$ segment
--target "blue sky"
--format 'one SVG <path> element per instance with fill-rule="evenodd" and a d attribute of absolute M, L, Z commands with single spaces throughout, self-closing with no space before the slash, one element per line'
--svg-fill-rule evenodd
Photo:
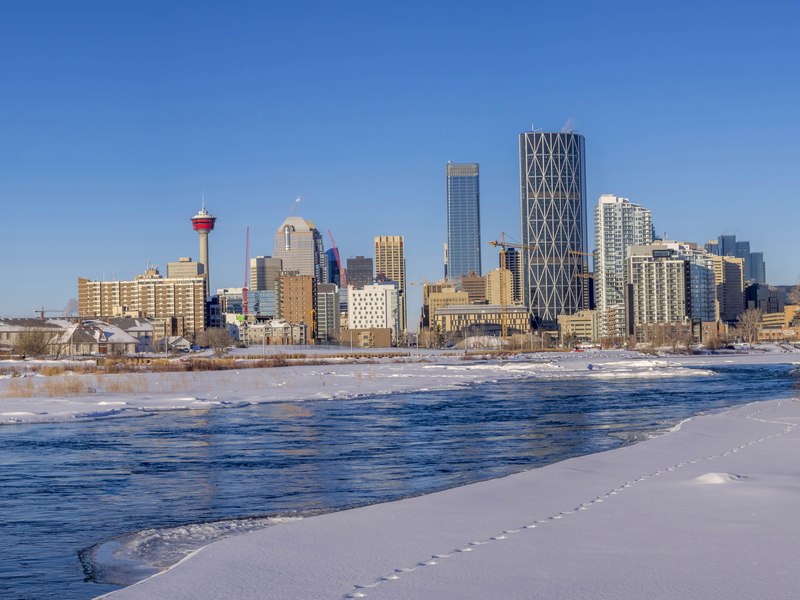
<path fill-rule="evenodd" d="M 0 315 L 30 315 L 35 307 L 60 308 L 77 295 L 76 277 L 132 278 L 151 262 L 162 266 L 184 254 L 197 258 L 197 239 L 188 220 L 199 207 L 201 191 L 218 222 L 210 238 L 213 287 L 242 285 L 246 227 L 251 226 L 251 254 L 272 254 L 273 235 L 299 195 L 303 198 L 297 213 L 334 233 L 342 256 L 371 255 L 373 235 L 405 234 L 409 281 L 439 278 L 445 230 L 445 162 L 480 162 L 484 271 L 497 265 L 496 251 L 485 243 L 505 232 L 519 239 L 518 134 L 532 127 L 558 130 L 569 119 L 586 138 L 589 219 L 598 195 L 613 192 L 653 209 L 657 230 L 677 239 L 701 242 L 732 232 L 766 254 L 768 281 L 789 285 L 800 278 L 797 183 L 800 89 L 797 72 L 799 4 L 790 2 L 624 3 L 571 2 L 439 3 L 91 2 L 5 2 L 0 5 L 0 201 L 4 227 L 0 242 Z M 416 302 L 412 291 L 409 322 L 416 322 Z"/>

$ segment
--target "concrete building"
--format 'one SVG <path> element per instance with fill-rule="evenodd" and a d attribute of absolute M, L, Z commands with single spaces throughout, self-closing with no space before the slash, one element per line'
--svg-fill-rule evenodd
<path fill-rule="evenodd" d="M 380 283 L 389 282 L 396 282 L 399 296 L 399 328 L 398 335 L 404 333 L 407 328 L 406 295 L 406 266 L 403 236 L 397 235 L 375 236 L 374 241 L 375 281 Z"/>
<path fill-rule="evenodd" d="M 278 278 L 282 268 L 282 263 L 281 259 L 268 256 L 259 256 L 250 258 L 250 285 L 249 292 L 264 290 L 277 291 Z"/>
<path fill-rule="evenodd" d="M 689 324 L 693 321 L 698 323 L 713 320 L 714 290 L 713 258 L 692 244 L 665 241 L 656 244 L 629 247 L 626 260 L 626 312 L 628 324 L 628 334 L 634 334 L 639 341 L 645 341 L 645 332 L 649 326 L 668 324 Z"/>
<path fill-rule="evenodd" d="M 508 306 L 515 304 L 513 301 L 513 279 L 511 270 L 498 268 L 488 272 L 485 277 L 486 284 L 485 291 L 485 296 L 489 304 L 494 305 L 500 305 L 504 304 Z"/>
<path fill-rule="evenodd" d="M 348 287 L 348 329 L 353 330 L 382 329 L 391 329 L 393 342 L 397 343 L 402 332 L 400 318 L 400 302 L 399 291 L 395 283 L 377 283 L 366 286 L 362 289 L 357 289 L 351 286 Z"/>
<path fill-rule="evenodd" d="M 319 344 L 333 344 L 338 343 L 340 328 L 340 305 L 339 290 L 338 286 L 332 283 L 317 285 L 316 296 L 316 342 Z"/>
<path fill-rule="evenodd" d="M 484 304 L 487 302 L 486 291 L 486 278 L 476 273 L 472 273 L 462 277 L 460 281 L 460 289 L 468 294 L 470 304 Z"/>
<path fill-rule="evenodd" d="M 392 346 L 392 333 L 391 329 L 385 328 L 371 328 L 369 329 L 343 329 L 341 332 L 341 344 L 345 346 L 364 348 L 388 348 Z"/>
<path fill-rule="evenodd" d="M 193 262 L 190 257 L 180 257 L 177 262 L 167 262 L 167 279 L 185 279 L 203 277 L 205 272 L 203 263 L 197 262 Z"/>
<path fill-rule="evenodd" d="M 601 336 L 600 318 L 597 310 L 583 310 L 571 315 L 562 315 L 558 317 L 559 328 L 562 344 L 567 337 L 574 338 L 578 343 L 585 344 L 594 344 L 600 342 Z"/>
<path fill-rule="evenodd" d="M 284 272 L 279 276 L 278 291 L 278 306 L 279 318 L 293 324 L 306 324 L 308 328 L 308 342 L 313 344 L 316 337 L 316 288 L 314 276 L 304 274 L 288 273 Z"/>
<path fill-rule="evenodd" d="M 736 322 L 737 316 L 743 312 L 745 307 L 744 288 L 744 259 L 725 255 L 715 256 L 713 260 L 716 290 L 717 306 L 717 319 L 730 324 Z"/>
<path fill-rule="evenodd" d="M 273 257 L 281 260 L 283 272 L 293 272 L 314 277 L 317 282 L 327 282 L 327 268 L 325 262 L 323 241 L 321 233 L 317 230 L 313 223 L 300 217 L 292 216 L 285 220 L 275 234 Z"/>
<path fill-rule="evenodd" d="M 438 309 L 433 317 L 433 328 L 446 335 L 465 336 L 485 335 L 490 336 L 500 336 L 502 331 L 503 310 L 500 305 L 464 305 L 450 306 Z M 508 306 L 505 311 L 506 315 L 506 323 L 510 334 L 529 332 L 529 319 L 527 307 L 522 306 Z"/>
<path fill-rule="evenodd" d="M 150 268 L 143 274 L 138 276 L 132 281 L 94 281 L 78 277 L 78 313 L 80 317 L 99 319 L 121 316 L 138 316 L 150 319 L 165 319 L 174 320 L 174 328 L 169 335 L 193 336 L 204 330 L 207 321 L 206 308 L 206 281 L 205 277 L 175 278 L 163 278 L 156 268 Z"/>
<path fill-rule="evenodd" d="M 627 249 L 631 246 L 649 245 L 653 242 L 653 228 L 651 211 L 624 198 L 606 194 L 600 196 L 595 211 L 595 251 L 594 274 L 596 306 L 599 313 L 600 331 L 601 337 L 608 339 L 621 339 L 626 337 L 625 298 L 625 263 Z"/>
<path fill-rule="evenodd" d="M 447 212 L 447 279 L 457 280 L 473 272 L 481 274 L 480 219 L 480 200 L 479 167 L 477 163 L 456 164 L 448 162 L 446 166 Z"/>
<path fill-rule="evenodd" d="M 374 264 L 372 258 L 361 256 L 349 257 L 346 262 L 347 266 L 346 271 L 347 284 L 357 289 L 363 289 L 364 286 L 374 283 Z"/>
<path fill-rule="evenodd" d="M 520 305 L 524 304 L 523 285 L 522 253 L 515 248 L 510 247 L 505 250 L 505 258 L 506 268 L 512 273 L 512 303 Z M 497 265 L 502 268 L 501 264 Z"/>
<path fill-rule="evenodd" d="M 244 310 L 243 305 L 243 287 L 236 287 L 234 288 L 221 288 L 217 290 L 216 294 L 219 300 L 219 305 L 221 314 L 243 314 Z"/>
<path fill-rule="evenodd" d="M 721 235 L 715 240 L 709 241 L 705 246 L 706 250 L 715 255 L 739 258 L 743 260 L 743 277 L 745 282 L 753 282 L 762 284 L 766 284 L 766 269 L 763 252 L 752 252 L 749 241 L 737 240 L 736 235 Z"/>
<path fill-rule="evenodd" d="M 559 314 L 569 315 L 588 307 L 588 285 L 584 276 L 588 273 L 588 264 L 585 257 L 587 241 L 585 163 L 585 142 L 583 136 L 568 132 L 555 133 L 534 131 L 519 134 L 520 170 L 521 242 L 523 246 L 523 277 L 524 301 L 534 320 L 546 329 L 556 329 Z"/>

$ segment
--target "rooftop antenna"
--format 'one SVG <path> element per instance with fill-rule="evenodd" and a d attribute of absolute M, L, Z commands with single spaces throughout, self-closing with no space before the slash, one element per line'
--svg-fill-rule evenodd
<path fill-rule="evenodd" d="M 201 213 L 205 213 L 205 207 L 204 192 L 204 188 L 201 192 Z"/>

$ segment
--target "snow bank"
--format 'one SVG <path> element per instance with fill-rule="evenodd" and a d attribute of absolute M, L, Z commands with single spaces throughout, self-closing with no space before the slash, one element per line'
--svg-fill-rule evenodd
<path fill-rule="evenodd" d="M 113 600 L 164 598 L 314 599 L 323 598 L 365 598 L 378 600 L 490 598 L 520 599 L 649 598 L 795 599 L 800 588 L 800 571 L 796 567 L 796 541 L 800 536 L 800 484 L 796 448 L 800 440 L 800 402 L 770 401 L 693 419 L 668 435 L 605 453 L 576 458 L 531 471 L 421 497 L 307 518 L 212 543 L 165 573 L 106 596 Z M 720 480 L 725 485 L 702 485 Z"/>
<path fill-rule="evenodd" d="M 316 365 L 187 373 L 142 373 L 107 375 L 83 375 L 73 374 L 48 377 L 19 377 L 0 381 L 0 424 L 50 422 L 138 416 L 160 410 L 208 410 L 218 408 L 231 408 L 266 402 L 337 399 L 420 390 L 452 389 L 476 383 L 531 377 L 546 379 L 573 378 L 596 378 L 600 379 L 697 376 L 711 373 L 671 360 L 654 360 L 635 353 L 620 351 L 530 354 L 508 360 L 466 360 L 461 356 L 416 356 L 421 362 L 397 362 L 390 359 L 377 359 L 371 363 Z M 78 393 L 63 397 L 45 397 L 48 390 L 60 389 L 50 383 L 67 382 Z"/>

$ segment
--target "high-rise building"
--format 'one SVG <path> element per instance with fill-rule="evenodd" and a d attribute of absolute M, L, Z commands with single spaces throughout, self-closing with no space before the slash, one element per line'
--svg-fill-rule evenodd
<path fill-rule="evenodd" d="M 652 216 L 651 211 L 626 199 L 611 195 L 601 195 L 595 210 L 595 242 L 596 246 L 594 268 L 595 296 L 599 320 L 600 334 L 602 338 L 623 338 L 626 334 L 625 299 L 625 264 L 627 248 L 631 247 L 652 244 Z"/>
<path fill-rule="evenodd" d="M 626 313 L 630 334 L 635 334 L 640 342 L 645 340 L 647 327 L 655 325 L 678 324 L 687 326 L 693 321 L 707 322 L 714 320 L 714 278 L 713 257 L 693 244 L 669 241 L 663 241 L 655 244 L 630 246 L 626 253 Z"/>
<path fill-rule="evenodd" d="M 762 284 L 766 284 L 766 268 L 764 260 L 764 256 L 762 252 L 751 252 L 749 241 L 738 241 L 735 235 L 721 235 L 715 240 L 709 241 L 705 246 L 708 251 L 717 256 L 726 256 L 740 258 L 743 260 L 743 272 L 744 280 Z"/>
<path fill-rule="evenodd" d="M 461 277 L 459 288 L 468 294 L 469 302 L 471 304 L 484 304 L 487 302 L 486 291 L 486 277 L 476 273 L 472 273 Z"/>
<path fill-rule="evenodd" d="M 281 259 L 267 256 L 258 256 L 250 258 L 250 291 L 259 291 L 263 290 L 276 291 L 279 274 L 282 270 L 282 263 Z"/>
<path fill-rule="evenodd" d="M 481 274 L 480 224 L 480 206 L 479 165 L 475 163 L 456 164 L 448 162 L 446 167 L 447 195 L 447 247 L 446 278 L 456 280 L 473 272 Z"/>
<path fill-rule="evenodd" d="M 717 310 L 717 319 L 727 323 L 735 323 L 737 316 L 743 312 L 745 307 L 744 284 L 744 259 L 731 256 L 723 255 L 714 257 L 714 271 L 716 288 Z"/>
<path fill-rule="evenodd" d="M 396 344 L 399 335 L 402 331 L 400 320 L 400 298 L 397 282 L 387 283 L 378 283 L 367 285 L 360 289 L 348 286 L 348 329 L 352 330 L 377 329 L 391 329 L 392 339 Z"/>
<path fill-rule="evenodd" d="M 486 290 L 485 294 L 489 305 L 504 305 L 508 306 L 514 304 L 512 300 L 513 286 L 512 282 L 513 280 L 511 271 L 507 269 L 502 269 L 498 268 L 490 271 L 485 275 L 486 283 Z"/>
<path fill-rule="evenodd" d="M 524 301 L 523 289 L 522 256 L 520 252 L 515 247 L 510 247 L 505 249 L 505 267 L 511 272 L 512 278 L 512 302 L 518 305 L 522 305 Z M 502 267 L 502 263 L 497 266 Z"/>
<path fill-rule="evenodd" d="M 279 277 L 278 290 L 278 307 L 279 317 L 290 323 L 302 323 L 308 326 L 308 339 L 312 340 L 316 337 L 315 333 L 316 287 L 313 275 L 282 272 Z"/>
<path fill-rule="evenodd" d="M 374 264 L 372 258 L 361 256 L 355 256 L 347 259 L 346 263 L 347 279 L 348 286 L 351 286 L 357 289 L 361 289 L 365 286 L 374 283 Z"/>
<path fill-rule="evenodd" d="M 387 282 L 397 282 L 399 298 L 399 325 L 401 334 L 405 332 L 407 327 L 406 314 L 406 270 L 404 250 L 404 237 L 399 235 L 392 235 L 388 236 L 375 236 L 374 241 L 375 269 L 375 280 L 380 283 Z"/>
<path fill-rule="evenodd" d="M 587 262 L 585 258 L 587 239 L 585 180 L 585 141 L 582 135 L 564 132 L 556 133 L 534 131 L 519 134 L 520 165 L 521 239 L 523 247 L 523 279 L 524 301 L 536 326 L 552 329 L 557 328 L 557 317 L 562 314 L 571 314 L 588 307 Z"/>
<path fill-rule="evenodd" d="M 317 285 L 316 296 L 316 303 L 317 343 L 322 344 L 330 344 L 335 343 L 339 340 L 340 306 L 339 289 L 337 285 L 332 283 L 325 283 Z"/>
<path fill-rule="evenodd" d="M 325 283 L 331 283 L 339 287 L 341 286 L 341 275 L 339 267 L 338 250 L 335 248 L 331 248 L 325 251 L 325 259 L 327 267 L 327 273 L 328 281 Z"/>
<path fill-rule="evenodd" d="M 325 282 L 327 269 L 324 258 L 324 247 L 321 233 L 317 230 L 313 223 L 300 217 L 293 216 L 287 218 L 275 234 L 273 257 L 282 260 L 282 270 L 288 272 L 296 271 L 300 274 L 313 276 L 317 282 Z"/>

